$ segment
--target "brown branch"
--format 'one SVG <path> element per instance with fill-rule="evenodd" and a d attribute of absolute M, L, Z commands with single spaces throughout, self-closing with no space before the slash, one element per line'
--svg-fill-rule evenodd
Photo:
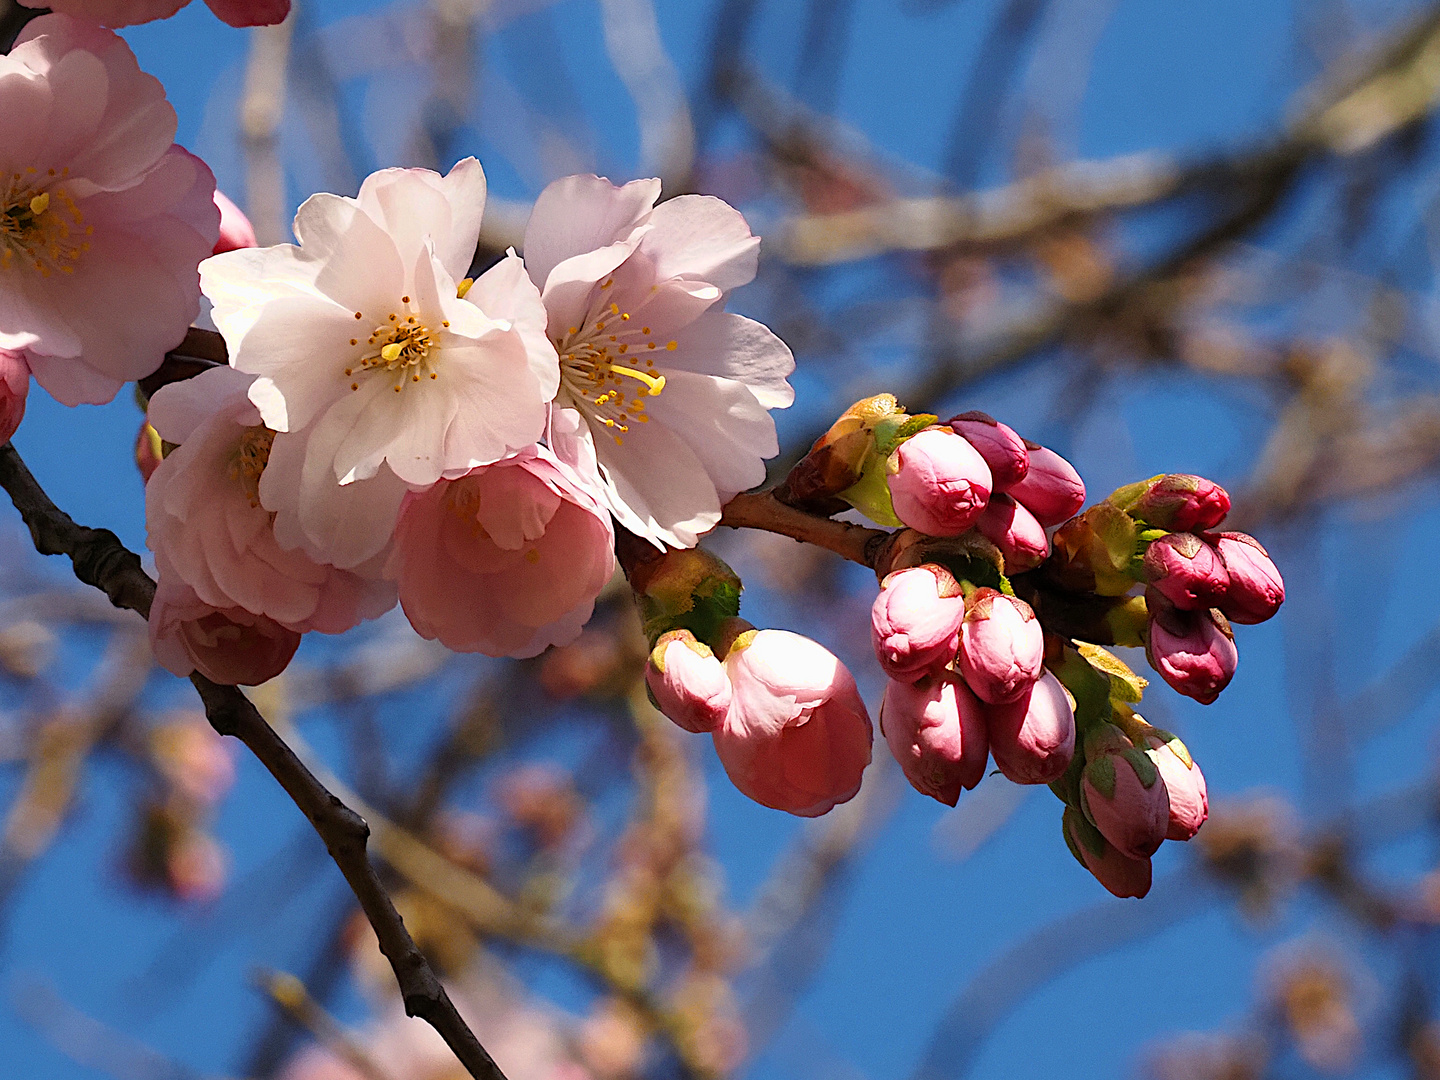
<path fill-rule="evenodd" d="M 720 524 L 733 528 L 747 528 L 781 534 L 831 551 L 849 560 L 871 568 L 876 566 L 892 533 L 814 515 L 783 504 L 768 492 L 737 495 L 724 507 Z"/>
<path fill-rule="evenodd" d="M 370 829 L 364 820 L 322 785 L 237 687 L 217 685 L 197 672 L 190 677 L 204 704 L 207 719 L 217 732 L 239 738 L 267 768 L 315 828 L 357 898 L 395 974 L 408 1013 L 432 1024 L 475 1080 L 505 1080 L 504 1075 L 458 1013 L 433 969 L 414 943 L 365 851 Z M 156 586 L 143 569 L 138 556 L 124 547 L 112 532 L 81 527 L 51 501 L 9 443 L 0 448 L 0 481 L 31 532 L 37 551 L 70 556 L 77 578 L 105 593 L 114 604 L 148 617 Z"/>

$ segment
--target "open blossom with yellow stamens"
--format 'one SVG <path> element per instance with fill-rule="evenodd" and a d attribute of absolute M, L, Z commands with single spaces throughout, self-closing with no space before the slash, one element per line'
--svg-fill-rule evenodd
<path fill-rule="evenodd" d="M 177 445 L 156 467 L 146 485 L 147 539 L 165 573 L 178 578 L 204 603 L 222 611 L 244 610 L 291 631 L 338 633 L 391 608 L 397 599 L 394 584 L 380 578 L 380 559 L 368 575 L 317 562 L 300 550 L 285 550 L 276 538 L 273 515 L 260 505 L 259 488 L 270 461 L 275 433 L 261 423 L 259 412 L 245 395 L 254 379 L 227 367 L 215 367 L 192 379 L 163 386 L 149 402 L 149 420 L 162 440 Z"/>
<path fill-rule="evenodd" d="M 30 21 L 12 52 L 0 57 L 0 297 L 0 350 L 20 354 L 41 386 L 66 405 L 108 402 L 124 383 L 151 374 L 183 336 L 199 310 L 198 264 L 215 246 L 219 223 L 213 177 L 204 164 L 173 143 L 177 119 L 158 82 L 141 71 L 130 48 L 116 34 L 56 13 Z"/>
<path fill-rule="evenodd" d="M 647 179 L 617 187 L 596 176 L 572 176 L 549 185 L 537 201 L 525 234 L 525 264 L 545 300 L 550 340 L 561 360 L 557 411 L 576 413 L 575 439 L 551 439 L 562 459 L 576 459 L 582 447 L 597 460 L 601 497 L 623 527 L 658 544 L 687 547 L 718 522 L 724 501 L 764 480 L 764 459 L 779 452 L 771 409 L 788 407 L 794 396 L 786 378 L 795 365 L 789 349 L 763 325 L 724 311 L 726 295 L 755 275 L 759 242 L 737 211 L 713 197 L 682 196 L 656 206 L 661 182 Z"/>
<path fill-rule="evenodd" d="M 234 367 L 257 377 L 249 393 L 266 425 L 276 432 L 259 501 L 277 515 L 277 535 L 324 561 L 349 568 L 377 555 L 388 543 L 403 494 L 486 465 L 534 443 L 541 435 L 560 378 L 555 350 L 545 336 L 545 311 L 517 256 L 507 257 L 461 292 L 460 282 L 475 252 L 486 185 L 478 162 L 469 157 L 444 176 L 425 170 L 387 169 L 368 177 L 355 199 L 323 194 L 308 199 L 295 217 L 298 244 L 225 252 L 204 262 L 201 277 Z"/>

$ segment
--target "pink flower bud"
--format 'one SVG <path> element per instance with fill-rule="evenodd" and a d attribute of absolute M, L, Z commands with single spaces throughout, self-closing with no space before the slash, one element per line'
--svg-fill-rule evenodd
<path fill-rule="evenodd" d="M 1205 538 L 1215 547 L 1229 575 L 1229 587 L 1223 600 L 1218 606 L 1231 621 L 1243 624 L 1254 624 L 1266 621 L 1274 615 L 1284 600 L 1285 592 L 1283 580 L 1278 569 L 1258 541 L 1244 533 L 1227 532 Z"/>
<path fill-rule="evenodd" d="M 732 645 L 724 663 L 732 686 L 732 703 L 723 723 L 712 732 L 717 753 L 731 780 L 742 793 L 761 804 L 801 816 L 819 816 L 858 793 L 863 772 L 871 759 L 872 725 L 851 673 L 833 654 L 814 641 L 788 631 L 767 629 L 742 633 Z"/>
<path fill-rule="evenodd" d="M 1187 841 L 1194 837 L 1208 817 L 1208 796 L 1203 774 L 1183 743 L 1171 733 L 1151 727 L 1143 737 L 1147 755 L 1155 765 L 1166 788 L 1169 810 L 1166 839 Z"/>
<path fill-rule="evenodd" d="M 699 733 L 710 732 L 723 721 L 732 697 L 731 686 L 724 667 L 707 645 L 698 641 L 690 631 L 681 629 L 664 633 L 658 640 L 648 660 L 645 674 L 646 682 L 660 711 L 684 730 Z"/>
<path fill-rule="evenodd" d="M 185 678 L 196 669 L 214 682 L 225 684 L 258 685 L 280 674 L 289 663 L 299 645 L 302 636 L 264 616 L 254 614 L 241 608 L 219 609 L 205 603 L 157 556 L 161 572 L 148 623 L 155 660 L 174 674 Z"/>
<path fill-rule="evenodd" d="M 1125 857 L 1136 860 L 1151 856 L 1164 840 L 1169 826 L 1168 796 L 1155 764 L 1114 725 L 1106 723 L 1101 725 L 1087 737 L 1085 747 L 1086 761 L 1081 777 L 1081 803 L 1087 817 L 1107 840 Z"/>
<path fill-rule="evenodd" d="M 1150 858 L 1135 860 L 1127 858 L 1117 850 L 1073 807 L 1066 807 L 1063 817 L 1063 827 L 1067 844 L 1072 853 L 1108 891 L 1120 898 L 1142 898 L 1149 893 L 1152 881 L 1152 869 Z"/>
<path fill-rule="evenodd" d="M 212 253 L 217 255 L 229 251 L 257 247 L 258 243 L 252 224 L 242 210 L 222 192 L 217 189 L 214 194 L 214 200 L 220 211 L 219 237 Z"/>
<path fill-rule="evenodd" d="M 1079 474 L 1068 461 L 1053 451 L 1026 440 L 1029 460 L 1029 468 L 1024 478 L 1003 490 L 1031 512 L 1041 525 L 1047 527 L 1060 524 L 1074 515 L 1083 507 L 1085 499 L 1085 486 Z"/>
<path fill-rule="evenodd" d="M 1225 595 L 1229 580 L 1225 565 L 1213 548 L 1192 533 L 1171 533 L 1152 542 L 1142 559 L 1142 572 L 1146 581 L 1181 610 L 1197 610 L 1215 606 Z"/>
<path fill-rule="evenodd" d="M 988 588 L 980 588 L 970 596 L 961 630 L 957 665 L 970 688 L 981 700 L 993 704 L 1012 702 L 1020 698 L 1041 675 L 1044 649 L 1043 631 L 1031 608 L 1023 601 Z"/>
<path fill-rule="evenodd" d="M 22 353 L 0 350 L 0 445 L 8 442 L 18 427 L 24 415 L 30 377 L 30 371 Z"/>
<path fill-rule="evenodd" d="M 1223 615 L 1212 609 L 1193 612 L 1181 612 L 1153 589 L 1146 589 L 1146 600 L 1150 613 L 1146 651 L 1151 666 L 1178 692 L 1206 704 L 1213 702 L 1233 677 L 1238 663 L 1238 654 L 1230 628 Z"/>
<path fill-rule="evenodd" d="M 972 411 L 953 417 L 948 423 L 954 431 L 968 440 L 985 461 L 991 472 L 994 490 L 1005 490 L 1022 480 L 1029 469 L 1029 458 L 1025 442 L 1013 429 L 982 412 Z"/>
<path fill-rule="evenodd" d="M 1007 574 L 1013 574 L 1038 567 L 1050 553 L 1050 544 L 1043 527 L 1033 515 L 1007 494 L 992 494 L 985 509 L 975 522 L 975 528 L 1001 551 Z"/>
<path fill-rule="evenodd" d="M 1229 512 L 1231 500 L 1224 488 L 1200 476 L 1185 474 L 1169 474 L 1151 480 L 1137 498 L 1123 507 L 1134 517 L 1153 527 L 1175 532 L 1193 532 L 1215 528 Z"/>
<path fill-rule="evenodd" d="M 1076 730 L 1073 711 L 1063 686 L 1050 672 L 1044 672 L 1027 694 L 1011 704 L 983 706 L 991 753 L 1001 773 L 1017 784 L 1044 784 L 1058 780 L 1070 765 L 1075 748 Z"/>
<path fill-rule="evenodd" d="M 966 687 L 953 679 L 940 675 L 913 683 L 890 680 L 881 707 L 881 730 L 894 757 L 917 792 L 954 807 L 962 789 L 972 789 L 983 779 L 987 757 L 987 737 L 980 704 Z"/>
<path fill-rule="evenodd" d="M 902 442 L 888 460 L 886 478 L 895 514 L 906 525 L 930 536 L 956 536 L 968 530 L 985 507 L 992 488 L 990 471 L 983 458 L 970 444 L 947 427 L 930 427 Z"/>
<path fill-rule="evenodd" d="M 958 585 L 948 571 L 936 565 L 924 565 L 894 572 L 886 576 L 872 608 L 872 642 L 877 660 L 888 675 L 902 681 L 916 681 L 932 669 L 948 664 L 954 658 L 959 642 L 959 628 L 965 614 L 965 601 Z"/>

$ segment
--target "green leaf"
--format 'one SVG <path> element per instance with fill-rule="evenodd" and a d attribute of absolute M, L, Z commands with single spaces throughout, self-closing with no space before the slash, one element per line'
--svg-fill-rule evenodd
<path fill-rule="evenodd" d="M 1110 682 L 1109 696 L 1112 700 L 1133 704 L 1141 701 L 1144 689 L 1148 686 L 1148 680 L 1138 675 L 1116 656 L 1100 646 L 1085 642 L 1078 642 L 1074 645 L 1080 654 L 1094 669 L 1107 676 Z"/>

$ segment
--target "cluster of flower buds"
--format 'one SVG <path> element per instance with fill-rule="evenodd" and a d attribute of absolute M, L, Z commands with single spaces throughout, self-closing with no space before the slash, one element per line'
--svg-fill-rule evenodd
<path fill-rule="evenodd" d="M 660 553 L 647 548 L 622 557 L 641 606 L 645 629 L 654 643 L 644 674 L 651 697 L 663 714 L 688 731 L 711 734 L 718 755 L 730 779 L 741 792 L 765 806 L 803 816 L 821 815 L 858 793 L 863 772 L 870 761 L 873 736 L 870 718 L 851 672 L 831 652 L 809 638 L 785 630 L 757 629 L 738 617 L 741 581 L 727 565 L 701 548 Z"/>

